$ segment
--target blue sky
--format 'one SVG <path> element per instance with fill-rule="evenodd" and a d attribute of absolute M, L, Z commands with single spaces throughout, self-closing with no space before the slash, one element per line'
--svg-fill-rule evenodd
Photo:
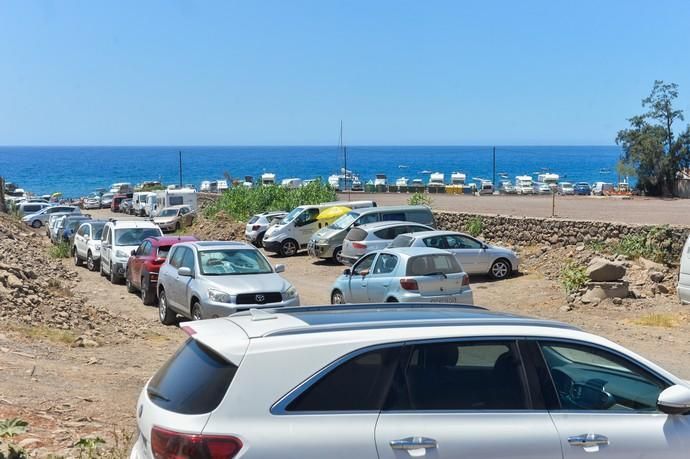
<path fill-rule="evenodd" d="M 649 91 L 655 78 L 679 83 L 681 92 L 680 107 L 690 113 L 690 2 L 684 1 L 456 1 L 202 1 L 61 1 L 0 0 L 0 145 L 330 145 L 337 142 L 340 119 L 344 121 L 347 144 L 442 145 L 489 145 L 612 144 L 617 130 L 625 126 L 627 117 L 640 112 L 640 101 Z"/>

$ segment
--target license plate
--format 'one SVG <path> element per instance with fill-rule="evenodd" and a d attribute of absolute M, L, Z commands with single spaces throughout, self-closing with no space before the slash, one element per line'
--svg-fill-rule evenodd
<path fill-rule="evenodd" d="M 456 303 L 458 302 L 456 297 L 448 296 L 450 297 L 445 297 L 437 298 L 439 297 L 433 298 L 431 298 L 430 302 L 435 303 Z"/>

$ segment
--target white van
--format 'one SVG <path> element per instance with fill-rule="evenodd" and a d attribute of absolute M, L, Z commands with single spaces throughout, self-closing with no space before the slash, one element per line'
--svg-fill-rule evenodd
<path fill-rule="evenodd" d="M 340 202 L 332 202 L 315 205 L 305 205 L 295 208 L 277 224 L 268 228 L 263 239 L 263 246 L 266 251 L 280 254 L 284 256 L 293 256 L 301 249 L 306 248 L 309 240 L 314 233 L 332 223 L 336 219 L 328 220 L 316 220 L 322 210 L 332 207 L 343 206 L 351 209 L 360 208 L 376 207 L 376 203 L 372 201 L 356 201 L 350 202 L 342 201 Z"/>
<path fill-rule="evenodd" d="M 147 200 L 149 196 L 156 196 L 156 192 L 134 192 L 132 199 L 132 203 L 133 213 L 138 216 L 144 216 L 146 213 L 145 209 L 146 207 Z"/>
<path fill-rule="evenodd" d="M 531 176 L 523 175 L 525 176 L 515 176 L 515 187 L 517 194 L 534 194 L 533 185 L 533 181 Z"/>
<path fill-rule="evenodd" d="M 165 190 L 154 192 L 147 197 L 144 212 L 148 217 L 155 217 L 163 208 L 184 205 L 189 207 L 193 211 L 197 209 L 197 192 L 192 189 L 177 189 L 175 190 Z"/>
<path fill-rule="evenodd" d="M 678 296 L 682 304 L 690 304 L 690 237 L 687 238 L 681 254 L 680 262 L 679 277 L 677 287 Z"/>

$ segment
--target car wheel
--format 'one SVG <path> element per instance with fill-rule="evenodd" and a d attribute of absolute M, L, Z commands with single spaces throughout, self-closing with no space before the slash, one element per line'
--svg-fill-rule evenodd
<path fill-rule="evenodd" d="M 346 302 L 344 296 L 342 292 L 338 290 L 334 290 L 331 295 L 331 304 L 346 304 Z"/>
<path fill-rule="evenodd" d="M 503 259 L 497 259 L 492 265 L 490 269 L 489 275 L 494 279 L 499 280 L 504 279 L 510 275 L 511 269 L 511 265 L 507 260 Z"/>
<path fill-rule="evenodd" d="M 176 232 L 180 230 L 181 227 L 179 222 L 178 221 L 175 225 L 174 231 Z"/>
<path fill-rule="evenodd" d="M 386 301 L 386 303 L 396 303 L 400 302 L 395 298 L 393 297 L 389 297 Z"/>
<path fill-rule="evenodd" d="M 125 282 L 128 293 L 134 293 L 137 291 L 136 290 L 135 286 L 131 282 L 129 270 L 127 270 L 125 277 Z"/>
<path fill-rule="evenodd" d="M 263 239 L 265 235 L 265 232 L 259 234 L 254 242 L 254 245 L 258 248 L 264 247 L 263 246 Z"/>
<path fill-rule="evenodd" d="M 106 274 L 104 270 L 104 265 L 101 263 L 99 267 L 100 274 L 102 277 L 106 277 Z"/>
<path fill-rule="evenodd" d="M 155 302 L 154 293 L 150 287 L 150 283 L 149 278 L 146 274 L 141 277 L 140 290 L 140 294 L 142 301 L 143 305 L 151 305 Z"/>
<path fill-rule="evenodd" d="M 113 284 L 117 284 L 119 283 L 119 279 L 114 270 L 112 263 L 109 266 L 109 278 L 111 283 Z"/>
<path fill-rule="evenodd" d="M 196 300 L 195 300 L 192 305 L 191 310 L 191 316 L 192 320 L 203 320 L 200 303 Z"/>
<path fill-rule="evenodd" d="M 88 251 L 87 254 L 86 265 L 89 271 L 95 271 L 97 266 L 95 261 L 93 258 L 91 251 Z"/>
<path fill-rule="evenodd" d="M 297 253 L 298 249 L 297 242 L 291 239 L 286 239 L 281 245 L 281 255 L 285 257 L 289 257 L 293 256 Z"/>
<path fill-rule="evenodd" d="M 168 308 L 167 302 L 167 298 L 164 290 L 161 288 L 159 296 L 159 318 L 162 324 L 167 325 L 171 325 L 175 322 L 176 314 Z"/>
<path fill-rule="evenodd" d="M 82 264 L 82 262 L 79 256 L 75 245 L 75 247 L 72 248 L 74 260 L 74 265 L 77 266 L 81 266 Z"/>
<path fill-rule="evenodd" d="M 42 226 L 42 222 L 39 220 L 34 220 L 31 225 L 33 228 L 37 229 L 41 227 Z"/>
<path fill-rule="evenodd" d="M 339 247 L 333 250 L 332 261 L 335 263 L 339 264 L 343 264 L 342 263 L 339 258 L 341 253 L 342 249 L 343 248 Z"/>

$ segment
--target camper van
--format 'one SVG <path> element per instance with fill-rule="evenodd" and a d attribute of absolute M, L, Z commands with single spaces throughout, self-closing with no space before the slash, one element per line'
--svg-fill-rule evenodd
<path fill-rule="evenodd" d="M 334 222 L 341 215 L 335 215 L 331 218 L 321 219 L 317 218 L 322 211 L 332 207 L 345 207 L 350 209 L 375 207 L 376 203 L 372 201 L 342 201 L 338 202 L 332 202 L 315 205 L 303 205 L 294 209 L 277 224 L 267 229 L 263 239 L 264 249 L 269 252 L 278 253 L 284 256 L 293 256 L 301 249 L 306 248 L 308 242 L 314 233 Z"/>
<path fill-rule="evenodd" d="M 517 194 L 534 194 L 533 185 L 533 181 L 531 176 L 525 175 L 523 176 L 516 176 L 515 187 Z"/>
<path fill-rule="evenodd" d="M 134 190 L 132 184 L 127 182 L 122 182 L 120 183 L 116 183 L 112 184 L 109 191 L 110 193 L 119 194 L 125 194 L 132 193 Z"/>
<path fill-rule="evenodd" d="M 133 213 L 138 216 L 143 216 L 146 214 L 145 209 L 148 197 L 151 196 L 156 196 L 156 192 L 134 192 L 132 199 L 132 205 Z"/>
<path fill-rule="evenodd" d="M 146 203 L 144 207 L 144 212 L 146 216 L 153 217 L 157 216 L 159 211 L 167 207 L 183 205 L 189 206 L 193 210 L 197 210 L 197 192 L 192 189 L 179 189 L 175 190 L 165 190 L 149 193 L 146 199 Z"/>

